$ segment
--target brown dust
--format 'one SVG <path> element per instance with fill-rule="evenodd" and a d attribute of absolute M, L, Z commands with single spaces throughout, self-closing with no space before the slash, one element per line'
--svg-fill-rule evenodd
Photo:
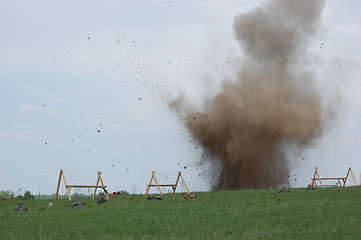
<path fill-rule="evenodd" d="M 223 82 L 221 92 L 204 102 L 202 111 L 186 112 L 186 125 L 193 136 L 218 163 L 213 166 L 218 168 L 220 174 L 215 189 L 236 189 L 278 187 L 288 183 L 289 169 L 284 151 L 285 146 L 291 145 L 301 149 L 305 148 L 322 134 L 324 109 L 322 107 L 321 96 L 314 85 L 315 79 L 307 54 L 310 41 L 315 35 L 324 5 L 324 0 L 273 0 L 235 17 L 233 27 L 236 39 L 247 59 L 238 62 L 238 70 L 234 79 L 228 79 Z M 175 108 L 185 109 L 186 105 L 177 99 L 170 105 Z"/>

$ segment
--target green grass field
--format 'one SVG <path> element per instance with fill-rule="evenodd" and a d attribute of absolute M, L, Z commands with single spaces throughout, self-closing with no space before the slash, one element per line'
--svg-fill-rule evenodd
<path fill-rule="evenodd" d="M 113 196 L 107 204 L 98 205 L 89 198 L 80 200 L 88 202 L 86 207 L 68 207 L 69 201 L 64 199 L 56 201 L 52 207 L 48 207 L 49 200 L 31 200 L 23 201 L 24 205 L 28 207 L 29 212 L 19 212 L 13 211 L 18 200 L 10 200 L 0 201 L 0 239 L 149 239 L 303 239 L 361 239 L 361 187 L 349 187 L 345 188 L 327 188 L 308 191 L 301 189 L 292 189 L 287 193 L 278 193 L 277 189 L 250 190 L 197 193 L 198 198 L 185 200 L 179 195 L 165 195 L 162 201 L 147 201 L 143 195 L 121 195 Z"/>

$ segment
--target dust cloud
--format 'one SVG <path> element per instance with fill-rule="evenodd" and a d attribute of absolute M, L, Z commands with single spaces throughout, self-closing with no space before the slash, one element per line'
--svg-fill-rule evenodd
<path fill-rule="evenodd" d="M 322 96 L 315 86 L 315 77 L 308 54 L 309 43 L 316 34 L 325 3 L 321 0 L 273 0 L 235 17 L 233 26 L 235 37 L 246 57 L 238 63 L 238 70 L 235 74 L 234 79 L 226 79 L 223 83 L 220 93 L 205 101 L 202 111 L 185 111 L 189 107 L 180 99 L 175 100 L 170 106 L 185 118 L 185 123 L 194 138 L 204 147 L 205 151 L 213 156 L 215 170 L 219 172 L 219 178 L 214 189 L 239 189 L 277 187 L 288 183 L 289 168 L 284 150 L 288 146 L 292 146 L 302 150 L 316 139 L 321 136 L 327 110 L 322 106 Z"/>

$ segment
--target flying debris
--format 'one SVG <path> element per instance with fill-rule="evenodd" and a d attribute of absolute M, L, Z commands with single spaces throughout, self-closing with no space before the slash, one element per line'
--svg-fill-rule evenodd
<path fill-rule="evenodd" d="M 196 141 L 202 145 L 207 153 L 214 157 L 207 158 L 215 171 L 220 174 L 215 186 L 216 189 L 241 189 L 278 187 L 289 183 L 289 171 L 286 156 L 282 150 L 285 143 L 303 149 L 311 142 L 321 136 L 325 118 L 320 116 L 327 115 L 327 110 L 322 103 L 320 93 L 314 86 L 316 74 L 312 74 L 310 68 L 305 66 L 302 61 L 307 57 L 309 42 L 315 35 L 324 6 L 324 0 L 296 0 L 282 1 L 272 0 L 267 2 L 268 8 L 257 7 L 247 13 L 243 13 L 235 17 L 233 27 L 236 39 L 245 56 L 245 60 L 239 64 L 234 78 L 223 82 L 220 92 L 206 101 L 202 111 L 189 111 L 181 96 L 170 103 L 170 107 L 174 109 L 185 120 L 185 124 Z M 268 10 L 272 9 L 272 15 Z"/>

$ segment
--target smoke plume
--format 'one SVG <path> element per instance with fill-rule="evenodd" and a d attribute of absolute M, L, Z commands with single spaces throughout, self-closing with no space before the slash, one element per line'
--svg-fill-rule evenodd
<path fill-rule="evenodd" d="M 220 166 L 220 175 L 216 185 L 216 189 L 233 189 L 277 187 L 288 182 L 288 166 L 284 151 L 285 146 L 292 145 L 301 149 L 307 146 L 313 140 L 321 136 L 322 132 L 324 111 L 322 106 L 321 97 L 314 85 L 315 77 L 308 63 L 307 54 L 310 41 L 315 35 L 325 1 L 319 0 L 271 0 L 263 5 L 235 17 L 233 26 L 235 37 L 246 56 L 246 61 L 239 61 L 239 69 L 235 75 L 235 79 L 228 79 L 223 82 L 221 92 L 204 103 L 204 109 L 200 112 L 187 112 L 186 123 L 189 130 L 204 148 L 219 161 L 215 166 Z"/>

